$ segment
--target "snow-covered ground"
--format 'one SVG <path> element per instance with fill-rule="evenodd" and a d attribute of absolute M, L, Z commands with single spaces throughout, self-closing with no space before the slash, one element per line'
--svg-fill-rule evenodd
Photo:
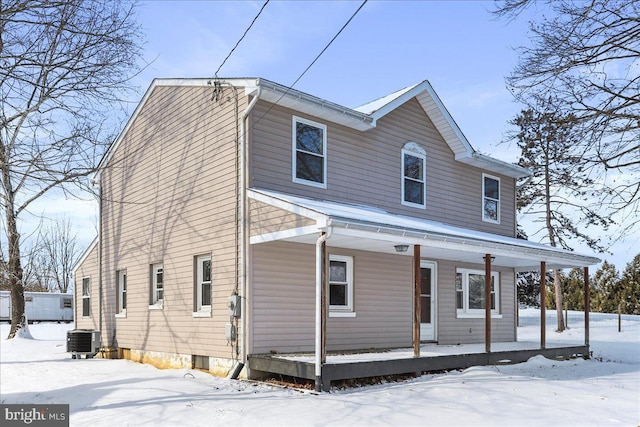
<path fill-rule="evenodd" d="M 399 383 L 392 383 L 320 394 L 219 378 L 194 370 L 162 370 L 125 360 L 82 359 L 73 361 L 65 349 L 66 332 L 72 325 L 43 323 L 30 326 L 33 339 L 21 338 L 7 341 L 8 325 L 0 326 L 0 403 L 70 403 L 71 426 L 106 425 L 110 426 L 141 425 L 163 426 L 242 425 L 254 426 L 309 425 L 424 425 L 587 426 L 638 426 L 640 422 L 640 316 L 623 316 L 622 333 L 617 332 L 617 316 L 591 313 L 590 337 L 593 359 L 587 360 L 551 361 L 538 356 L 518 365 L 477 367 L 443 374 L 429 375 Z M 581 344 L 584 339 L 582 313 L 570 313 L 569 330 L 562 334 L 553 333 L 555 312 L 549 311 L 547 338 L 549 344 Z M 521 327 L 518 331 L 520 340 L 535 341 L 539 339 L 539 311 L 527 309 L 521 312 Z"/>

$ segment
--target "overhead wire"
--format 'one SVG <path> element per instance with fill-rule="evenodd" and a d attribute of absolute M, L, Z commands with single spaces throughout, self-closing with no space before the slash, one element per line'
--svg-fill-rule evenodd
<path fill-rule="evenodd" d="M 368 1 L 369 0 L 363 0 L 363 1 L 350 17 L 340 29 L 320 52 L 314 59 L 296 79 L 284 92 L 260 117 L 256 119 L 252 126 L 252 128 L 263 118 L 271 111 L 274 106 L 278 104 L 281 99 L 288 94 L 299 81 L 309 70 L 318 60 L 356 16 Z"/>

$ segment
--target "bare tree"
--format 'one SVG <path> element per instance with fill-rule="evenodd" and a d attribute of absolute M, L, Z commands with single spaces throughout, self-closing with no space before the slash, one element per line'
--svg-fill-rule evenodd
<path fill-rule="evenodd" d="M 49 291 L 54 292 L 67 293 L 73 274 L 72 268 L 79 255 L 79 251 L 77 245 L 76 235 L 72 233 L 71 222 L 67 219 L 63 219 L 54 222 L 41 230 L 40 238 L 42 246 L 42 251 L 38 259 L 38 263 L 43 271 L 47 281 L 47 287 Z"/>
<path fill-rule="evenodd" d="M 539 13 L 530 21 L 531 47 L 520 47 L 520 61 L 506 81 L 518 99 L 532 107 L 538 98 L 559 100 L 558 107 L 563 115 L 573 114 L 576 121 L 575 133 L 580 132 L 575 142 L 581 146 L 583 166 L 592 169 L 592 176 L 597 177 L 602 187 L 600 204 L 607 206 L 628 233 L 640 225 L 640 219 L 637 215 L 640 206 L 640 84 L 640 0 L 549 0 L 545 1 L 523 0 L 503 0 L 494 15 L 514 20 L 526 9 L 534 5 L 538 11 L 546 8 L 546 13 Z"/>
<path fill-rule="evenodd" d="M 13 338 L 24 323 L 23 269 L 21 263 L 21 240 L 18 223 L 32 203 L 57 188 L 66 193 L 76 186 L 83 186 L 119 125 L 112 120 L 125 115 L 120 102 L 131 88 L 128 81 L 136 71 L 140 50 L 140 32 L 134 20 L 133 7 L 130 2 L 114 0 L 46 0 L 0 0 L 0 152 L 0 206 L 5 217 L 7 254 L 5 272 L 12 293 L 12 323 L 8 338 Z"/>

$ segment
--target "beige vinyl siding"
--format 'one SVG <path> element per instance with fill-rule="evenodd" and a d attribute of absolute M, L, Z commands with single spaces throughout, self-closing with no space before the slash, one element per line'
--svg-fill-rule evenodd
<path fill-rule="evenodd" d="M 315 246 L 283 242 L 252 245 L 252 290 L 251 319 L 253 327 L 252 334 L 251 353 L 313 351 L 315 332 Z M 331 248 L 329 239 L 329 254 L 352 256 L 354 264 L 354 306 L 355 318 L 343 318 L 329 317 L 327 325 L 327 349 L 332 350 L 397 347 L 410 346 L 412 337 L 412 257 Z"/>
<path fill-rule="evenodd" d="M 438 291 L 437 296 L 438 318 L 438 344 L 454 344 L 481 343 L 485 340 L 485 318 L 457 318 L 455 300 L 456 293 L 455 288 L 455 276 L 457 268 L 466 268 L 484 271 L 484 264 L 474 264 L 458 263 L 451 261 L 438 261 Z M 516 340 L 515 314 L 515 296 L 514 273 L 512 269 L 504 268 L 493 268 L 500 273 L 500 280 L 499 311 L 503 318 L 492 318 L 492 342 L 510 342 Z"/>
<path fill-rule="evenodd" d="M 268 189 L 320 199 L 379 207 L 391 213 L 406 215 L 442 222 L 462 227 L 510 236 L 515 235 L 515 214 L 514 209 L 515 179 L 491 173 L 501 178 L 501 224 L 482 222 L 482 173 L 487 172 L 455 161 L 453 153 L 428 118 L 417 100 L 413 99 L 379 120 L 376 128 L 365 132 L 358 131 L 313 117 L 309 117 L 279 106 L 259 101 L 253 111 L 250 123 L 252 129 L 250 155 L 251 165 L 250 186 Z M 327 190 L 292 182 L 292 115 L 296 115 L 327 125 Z M 401 205 L 401 150 L 406 142 L 415 142 L 426 150 L 426 210 Z"/>
<path fill-rule="evenodd" d="M 220 103 L 211 100 L 211 88 L 157 86 L 133 123 L 101 176 L 103 191 L 103 234 L 104 284 L 111 309 L 115 310 L 116 270 L 127 268 L 127 301 L 126 318 L 115 318 L 115 342 L 118 347 L 152 351 L 232 358 L 236 353 L 225 337 L 225 324 L 229 322 L 227 299 L 235 288 L 235 194 L 236 118 L 232 92 L 228 88 Z M 196 255 L 212 254 L 212 316 L 194 319 L 194 262 Z M 150 309 L 150 265 L 163 262 L 164 272 L 164 309 Z M 246 98 L 240 98 L 239 110 L 246 108 Z"/>
<path fill-rule="evenodd" d="M 75 302 L 75 327 L 78 329 L 98 329 L 99 307 L 98 255 L 98 245 L 95 245 L 90 251 L 80 265 L 78 265 L 75 271 L 75 282 L 74 286 Z M 83 279 L 89 277 L 91 281 L 90 299 L 91 309 L 91 317 L 83 317 L 83 285 L 82 287 Z"/>
<path fill-rule="evenodd" d="M 255 200 L 249 200 L 249 218 L 250 236 L 255 236 L 267 233 L 271 233 L 279 231 L 288 230 L 306 226 L 315 225 L 316 221 L 266 204 Z"/>

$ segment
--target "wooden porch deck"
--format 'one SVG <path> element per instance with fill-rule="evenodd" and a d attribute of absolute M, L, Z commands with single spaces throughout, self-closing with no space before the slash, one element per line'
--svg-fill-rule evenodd
<path fill-rule="evenodd" d="M 438 371 L 468 368 L 474 366 L 484 366 L 521 363 L 534 356 L 541 355 L 550 359 L 564 359 L 576 357 L 589 357 L 589 350 L 587 345 L 544 348 L 523 348 L 517 343 L 503 343 L 502 347 L 507 349 L 493 351 L 489 353 L 479 351 L 473 346 L 460 346 L 458 354 L 440 354 L 436 345 L 421 346 L 427 351 L 421 351 L 421 357 L 407 356 L 410 352 L 392 351 L 380 353 L 362 353 L 347 355 L 328 355 L 327 361 L 322 368 L 322 390 L 330 391 L 332 381 L 350 379 L 389 375 L 412 374 L 419 376 L 425 373 Z M 315 381 L 315 367 L 312 355 L 274 355 L 256 354 L 248 356 L 248 366 L 251 370 L 283 375 Z M 510 344 L 520 348 L 508 348 Z M 433 351 L 429 351 L 429 346 L 434 346 Z"/>

